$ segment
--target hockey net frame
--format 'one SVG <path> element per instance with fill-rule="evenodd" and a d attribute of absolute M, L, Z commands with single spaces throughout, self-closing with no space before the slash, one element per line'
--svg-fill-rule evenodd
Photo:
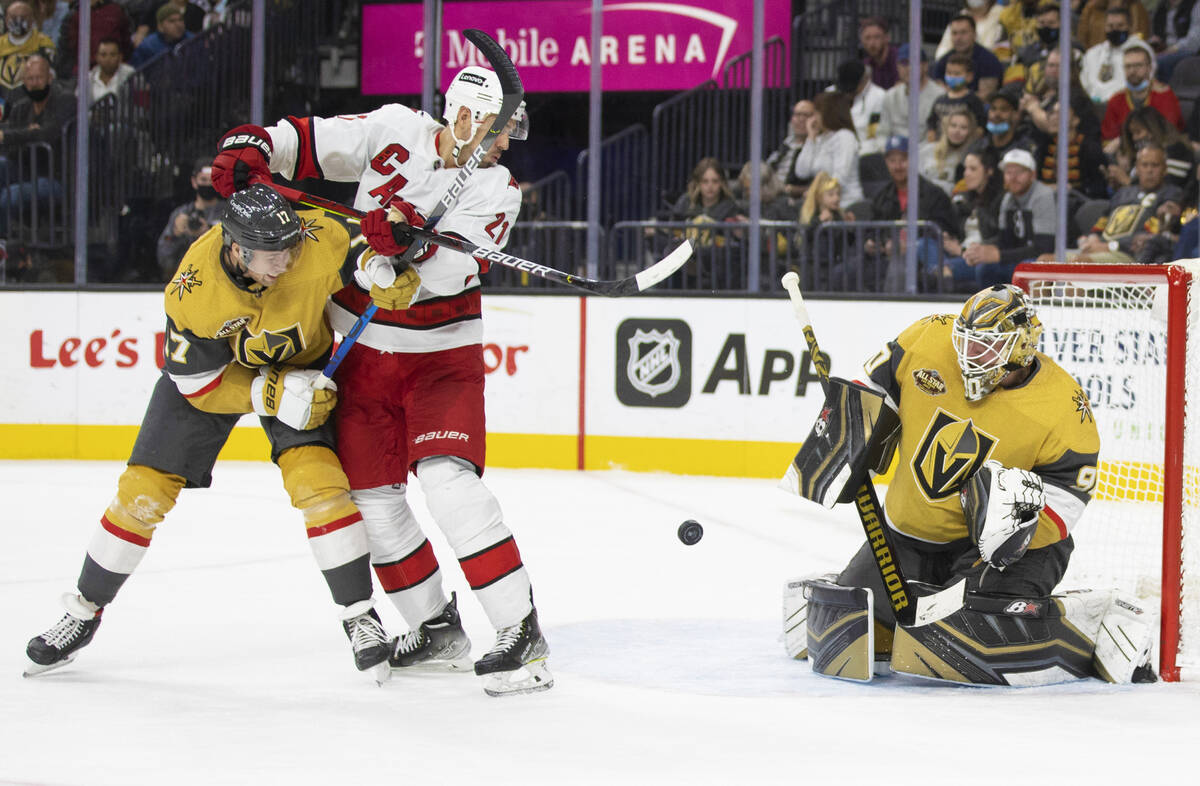
<path fill-rule="evenodd" d="M 1200 615 L 1196 610 L 1200 603 L 1196 585 L 1200 575 L 1186 575 L 1185 558 L 1195 564 L 1200 544 L 1185 542 L 1185 532 L 1191 527 L 1191 541 L 1200 535 L 1196 519 L 1200 514 L 1200 500 L 1196 500 L 1197 461 L 1186 457 L 1195 453 L 1197 436 L 1187 431 L 1188 384 L 1197 381 L 1189 378 L 1189 354 L 1192 358 L 1191 377 L 1196 378 L 1200 364 L 1200 333 L 1189 343 L 1188 328 L 1200 325 L 1200 259 L 1166 265 L 1129 265 L 1028 263 L 1017 266 L 1012 282 L 1030 294 L 1035 310 L 1040 304 L 1086 309 L 1087 304 L 1123 287 L 1143 298 L 1137 310 L 1146 311 L 1165 339 L 1165 362 L 1162 453 L 1161 464 L 1140 467 L 1115 499 L 1129 499 L 1149 505 L 1161 503 L 1162 526 L 1158 658 L 1159 675 L 1166 681 L 1196 678 L 1200 670 Z M 1120 455 L 1106 454 L 1103 427 L 1096 498 L 1100 498 L 1125 461 Z M 1109 308 L 1108 317 L 1119 316 L 1118 307 L 1106 301 L 1093 310 L 1104 316 L 1103 307 Z M 1049 333 L 1055 326 L 1044 319 L 1043 350 Z M 1194 429 L 1200 429 L 1200 404 L 1194 414 Z M 1079 525 L 1086 528 L 1093 503 Z M 1104 417 L 1104 409 L 1093 406 L 1098 418 Z M 1192 305 L 1192 291 L 1196 287 L 1196 302 Z"/>

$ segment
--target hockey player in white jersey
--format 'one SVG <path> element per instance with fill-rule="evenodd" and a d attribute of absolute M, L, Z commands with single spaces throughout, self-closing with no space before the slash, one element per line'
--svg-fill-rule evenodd
<path fill-rule="evenodd" d="M 373 299 L 379 308 L 334 377 L 345 402 L 362 399 L 335 412 L 339 454 L 370 537 L 374 572 L 412 630 L 394 641 L 391 662 L 394 669 L 462 668 L 469 664 L 470 643 L 460 621 L 454 595 L 446 597 L 437 560 L 405 498 L 409 470 L 419 478 L 431 514 L 455 552 L 468 583 L 497 632 L 495 646 L 473 665 L 490 696 L 544 690 L 554 683 L 545 663 L 549 648 L 540 629 L 527 571 L 495 497 L 480 479 L 485 465 L 484 376 L 479 276 L 487 265 L 465 254 L 431 246 L 413 261 L 422 282 L 411 304 L 391 304 L 377 297 L 394 275 L 390 265 L 378 265 L 368 288 L 356 283 L 335 294 L 328 312 L 334 328 L 344 334 Z M 241 126 L 226 134 L 213 167 L 213 184 L 225 194 L 274 171 L 294 180 L 314 177 L 359 183 L 354 206 L 368 213 L 362 222 L 363 235 L 378 253 L 396 257 L 408 248 L 393 233 L 393 221 L 421 225 L 483 137 L 500 108 L 502 89 L 493 71 L 470 66 L 457 74 L 446 92 L 445 125 L 423 113 L 393 103 L 359 116 L 288 118 L 271 127 Z M 436 228 L 484 247 L 504 248 L 520 207 L 520 189 L 499 159 L 511 139 L 524 139 L 528 129 L 523 104 Z"/>

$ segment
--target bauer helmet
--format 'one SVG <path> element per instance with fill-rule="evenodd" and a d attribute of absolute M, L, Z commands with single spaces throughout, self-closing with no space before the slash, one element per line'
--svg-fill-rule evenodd
<path fill-rule="evenodd" d="M 452 130 L 456 122 L 460 107 L 466 107 L 471 113 L 471 131 L 467 139 L 458 141 L 464 143 L 474 139 L 486 116 L 500 113 L 503 101 L 503 89 L 495 72 L 479 66 L 467 66 L 456 75 L 446 90 L 443 116 Z M 511 140 L 525 140 L 528 135 L 528 117 L 523 100 L 509 122 L 507 131 Z"/>
<path fill-rule="evenodd" d="M 260 183 L 234 193 L 229 199 L 221 225 L 224 249 L 229 252 L 223 256 L 234 267 L 229 271 L 239 285 L 250 290 L 252 283 L 245 281 L 248 272 L 258 275 L 279 274 L 299 255 L 303 234 L 301 221 L 289 203 L 274 189 Z M 235 241 L 240 246 L 241 258 L 232 260 L 232 245 Z"/>
<path fill-rule="evenodd" d="M 953 324 L 952 339 L 968 400 L 978 401 L 992 391 L 1008 373 L 1031 364 L 1035 356 L 1042 325 L 1020 289 L 1011 285 L 996 285 L 977 293 L 970 298 Z"/>

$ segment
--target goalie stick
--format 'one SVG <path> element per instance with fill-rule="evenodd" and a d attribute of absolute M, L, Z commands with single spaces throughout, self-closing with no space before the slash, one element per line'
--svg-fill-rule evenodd
<path fill-rule="evenodd" d="M 937 593 L 914 599 L 895 554 L 894 541 L 883 516 L 883 510 L 874 489 L 873 481 L 868 477 L 857 489 L 855 495 L 855 507 L 864 530 L 897 623 L 909 627 L 915 624 L 927 624 L 949 615 L 962 606 L 965 587 L 965 580 Z M 794 272 L 788 272 L 781 278 L 781 284 L 788 293 L 815 367 L 824 386 L 829 377 L 830 369 L 828 358 L 818 346 L 811 320 L 799 288 L 799 276 Z"/>
<path fill-rule="evenodd" d="M 434 244 L 467 254 L 479 260 L 508 267 L 592 293 L 613 297 L 635 294 L 648 289 L 671 275 L 690 259 L 692 252 L 691 242 L 686 240 L 659 261 L 633 276 L 615 280 L 599 280 L 578 276 L 497 250 L 483 248 L 465 239 L 432 231 L 425 227 L 406 227 L 405 231 L 421 242 L 412 245 Z M 361 219 L 366 213 L 349 206 L 284 186 L 271 184 L 283 197 L 302 206 L 320 209 L 349 219 Z"/>
<path fill-rule="evenodd" d="M 524 97 L 523 85 L 514 66 L 502 47 L 482 30 L 468 29 L 464 31 L 465 37 L 478 48 L 498 78 L 502 89 L 501 108 L 490 127 L 426 220 L 426 227 L 433 229 L 442 216 L 456 201 L 461 191 L 519 107 Z M 377 306 L 370 302 L 345 337 L 317 379 L 317 387 L 325 387 L 335 371 L 377 311 Z M 406 267 L 422 250 L 423 244 L 413 243 L 400 259 L 400 269 Z M 281 187 L 275 186 L 285 198 L 289 198 Z"/>

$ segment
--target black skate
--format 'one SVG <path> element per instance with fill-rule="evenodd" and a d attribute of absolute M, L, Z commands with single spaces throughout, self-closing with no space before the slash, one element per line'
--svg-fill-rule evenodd
<path fill-rule="evenodd" d="M 385 681 L 391 676 L 387 663 L 390 646 L 389 640 L 371 600 L 357 602 L 345 608 L 342 615 L 343 625 L 346 634 L 352 645 L 356 668 L 361 671 L 372 671 L 378 683 Z"/>
<path fill-rule="evenodd" d="M 471 667 L 469 652 L 471 643 L 462 626 L 456 603 L 456 594 L 452 592 L 450 600 L 438 615 L 424 622 L 417 628 L 392 641 L 389 661 L 391 668 L 400 671 L 463 671 Z"/>
<path fill-rule="evenodd" d="M 553 679 L 545 663 L 550 648 L 540 630 L 535 608 L 518 624 L 500 630 L 493 648 L 474 664 L 476 674 L 484 677 L 485 692 L 491 696 L 502 696 L 546 690 L 553 686 Z"/>
<path fill-rule="evenodd" d="M 102 609 L 73 593 L 67 593 L 61 598 L 67 613 L 48 631 L 30 640 L 27 646 L 27 655 L 31 661 L 24 673 L 25 677 L 35 676 L 64 666 L 72 662 L 80 649 L 90 642 L 101 621 Z"/>

